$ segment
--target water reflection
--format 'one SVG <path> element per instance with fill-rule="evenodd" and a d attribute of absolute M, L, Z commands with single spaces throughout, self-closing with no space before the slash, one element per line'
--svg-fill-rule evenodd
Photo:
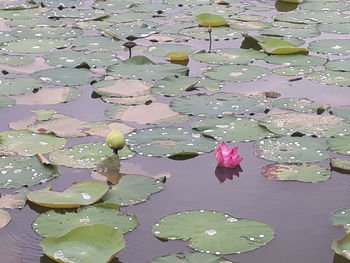
<path fill-rule="evenodd" d="M 233 180 L 234 177 L 239 177 L 239 173 L 243 171 L 240 165 L 239 165 L 234 168 L 218 167 L 216 167 L 215 172 L 215 174 L 220 183 L 223 183 L 226 179 Z"/>

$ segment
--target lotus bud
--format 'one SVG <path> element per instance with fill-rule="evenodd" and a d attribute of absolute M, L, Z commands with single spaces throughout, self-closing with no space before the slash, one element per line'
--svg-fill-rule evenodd
<path fill-rule="evenodd" d="M 106 138 L 106 142 L 109 147 L 115 151 L 122 150 L 125 145 L 125 138 L 123 134 L 123 133 L 118 130 L 114 129 L 112 129 L 109 133 Z"/>
<path fill-rule="evenodd" d="M 229 147 L 224 143 L 226 142 L 221 142 L 217 148 L 216 149 L 216 158 L 218 162 L 218 166 L 221 167 L 233 168 L 237 166 L 243 159 L 242 157 L 238 155 L 238 147 L 232 147 L 234 148 Z"/>

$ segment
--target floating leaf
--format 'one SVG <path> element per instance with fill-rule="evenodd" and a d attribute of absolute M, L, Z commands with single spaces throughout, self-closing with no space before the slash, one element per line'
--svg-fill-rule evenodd
<path fill-rule="evenodd" d="M 11 194 L 2 194 L 0 198 L 0 208 L 15 209 L 17 208 L 20 209 L 24 207 L 26 202 L 26 194 L 23 192 L 19 192 L 21 193 Z"/>
<path fill-rule="evenodd" d="M 331 175 L 330 170 L 317 165 L 297 164 L 286 165 L 284 164 L 272 164 L 264 167 L 262 173 L 266 178 L 275 180 L 284 181 L 294 181 L 314 183 L 321 182 L 329 179 Z"/>
<path fill-rule="evenodd" d="M 236 31 L 229 27 L 214 27 L 213 26 L 211 35 L 213 41 L 229 39 L 236 39 L 241 38 L 241 33 L 238 31 Z M 209 40 L 208 28 L 204 27 L 187 27 L 178 31 L 179 34 L 202 40 Z"/>
<path fill-rule="evenodd" d="M 326 59 L 322 57 L 313 56 L 298 54 L 292 54 L 288 55 L 271 55 L 263 59 L 267 62 L 274 64 L 280 64 L 284 66 L 304 66 L 311 67 L 320 66 L 326 63 Z"/>
<path fill-rule="evenodd" d="M 9 213 L 5 210 L 4 209 L 0 209 L 0 229 L 4 227 L 11 221 L 11 217 Z"/>
<path fill-rule="evenodd" d="M 152 228 L 153 234 L 159 238 L 166 239 L 175 239 L 190 240 L 189 246 L 202 252 L 220 254 L 225 254 L 240 253 L 256 249 L 266 244 L 274 238 L 274 230 L 268 225 L 256 220 L 241 218 L 236 218 L 228 214 L 220 212 L 203 210 L 197 211 L 186 211 L 168 215 L 164 217 L 155 223 Z"/>
<path fill-rule="evenodd" d="M 260 30 L 259 29 L 259 33 L 262 35 L 269 36 L 286 37 L 307 38 L 311 38 L 319 36 L 322 33 L 314 27 L 295 28 L 291 27 L 283 27 L 273 26 L 273 27 Z"/>
<path fill-rule="evenodd" d="M 140 175 L 127 174 L 122 176 L 118 183 L 111 188 L 103 198 L 104 203 L 112 203 L 117 204 L 121 206 L 128 206 L 133 205 L 144 202 L 148 199 L 150 195 L 158 192 L 164 190 L 164 184 L 159 180 L 155 179 L 151 177 Z"/>
<path fill-rule="evenodd" d="M 241 118 L 230 115 L 224 115 L 223 118 L 201 120 L 193 124 L 192 128 L 203 133 L 204 136 L 212 137 L 219 141 L 239 142 L 246 141 L 244 142 L 256 140 L 268 136 L 272 134 L 264 128 L 258 125 L 257 121 L 253 119 Z"/>
<path fill-rule="evenodd" d="M 348 234 L 350 230 L 350 208 L 342 208 L 344 209 L 340 209 L 332 213 L 331 218 L 333 225 L 340 226 L 344 227 L 346 230 Z"/>
<path fill-rule="evenodd" d="M 0 79 L 0 95 L 14 95 L 28 93 L 33 92 L 33 90 L 39 90 L 42 86 L 42 82 L 39 80 L 34 79 L 30 78 L 7 78 L 5 79 Z"/>
<path fill-rule="evenodd" d="M 0 54 L 0 63 L 1 63 L 12 66 L 20 66 L 30 64 L 34 62 L 34 58 L 33 58 L 29 56 L 10 55 L 6 54 Z"/>
<path fill-rule="evenodd" d="M 63 48 L 68 47 L 69 43 L 68 41 L 64 40 L 50 39 L 40 38 L 37 38 L 33 39 L 22 39 L 11 42 L 6 43 L 2 48 L 4 50 L 8 52 L 23 53 L 40 53 L 49 52 L 59 48 Z"/>
<path fill-rule="evenodd" d="M 93 84 L 94 88 L 94 92 L 95 92 L 103 97 L 132 97 L 148 95 L 150 92 L 150 88 L 154 85 L 150 82 L 133 79 L 114 79 L 112 80 L 105 80 L 97 82 Z"/>
<path fill-rule="evenodd" d="M 179 95 L 182 91 L 189 91 L 193 89 L 199 81 L 199 78 L 189 77 L 185 76 L 182 76 L 178 77 L 167 77 L 157 82 L 156 83 L 152 89 L 152 92 L 165 96 L 175 96 Z"/>
<path fill-rule="evenodd" d="M 210 117 L 219 116 L 223 116 L 224 113 L 242 114 L 247 113 L 256 113 L 263 112 L 271 106 L 270 101 L 260 96 L 246 96 L 236 93 L 216 93 L 211 95 L 201 94 L 197 94 L 178 98 L 173 100 L 170 105 L 175 110 L 182 113 L 193 115 Z"/>
<path fill-rule="evenodd" d="M 45 182 L 59 176 L 58 167 L 53 165 L 44 165 L 40 163 L 37 157 L 10 157 L 2 156 L 0 159 L 0 188 L 20 188 L 24 186 L 30 186 Z"/>
<path fill-rule="evenodd" d="M 338 136 L 334 138 L 331 138 L 327 141 L 329 145 L 331 150 L 336 152 L 342 154 L 350 155 L 350 137 L 349 135 L 347 136 Z"/>
<path fill-rule="evenodd" d="M 28 200 L 41 206 L 55 208 L 74 208 L 79 207 L 83 205 L 89 205 L 98 202 L 108 190 L 107 184 L 103 182 L 91 181 L 79 181 L 68 188 L 62 192 L 51 191 L 51 185 L 45 188 L 27 193 Z"/>
<path fill-rule="evenodd" d="M 309 73 L 313 71 L 311 68 L 303 67 L 296 67 L 292 66 L 294 67 L 290 67 L 278 68 L 273 70 L 273 73 L 280 75 L 287 76 L 292 76 L 303 75 Z"/>
<path fill-rule="evenodd" d="M 83 30 L 79 29 L 80 28 L 66 27 L 48 27 L 40 26 L 42 27 L 37 27 L 30 29 L 19 29 L 11 31 L 11 35 L 12 35 L 20 39 L 33 39 L 37 38 L 52 39 L 68 39 L 77 37 L 83 34 Z"/>
<path fill-rule="evenodd" d="M 309 44 L 309 49 L 312 51 L 325 54 L 331 55 L 349 55 L 350 53 L 350 40 L 346 39 L 325 39 L 321 40 L 318 40 L 314 41 Z M 331 22 L 334 23 L 336 22 Z"/>
<path fill-rule="evenodd" d="M 343 257 L 349 260 L 350 260 L 350 234 L 348 234 L 342 239 L 333 241 L 331 248 L 338 254 Z"/>
<path fill-rule="evenodd" d="M 137 22 L 123 23 L 119 23 L 108 28 L 108 30 L 112 32 L 114 34 L 121 37 L 122 38 L 132 41 L 139 38 L 144 38 L 159 32 L 158 25 L 158 24 L 147 21 L 135 21 Z"/>
<path fill-rule="evenodd" d="M 341 159 L 337 158 L 332 158 L 331 161 L 331 166 L 332 170 L 336 171 L 341 173 L 350 174 L 350 161 L 348 160 Z"/>
<path fill-rule="evenodd" d="M 350 71 L 350 59 L 339 59 L 341 60 L 337 60 L 329 61 L 325 66 L 325 68 L 330 69 L 328 70 L 343 71 Z"/>
<path fill-rule="evenodd" d="M 223 17 L 219 15 L 211 14 L 207 13 L 203 13 L 196 16 L 196 21 L 200 26 L 209 27 L 209 26 L 213 27 L 217 27 L 224 26 L 228 24 L 227 20 Z"/>
<path fill-rule="evenodd" d="M 20 130 L 18 131 L 8 131 L 0 132 L 0 136 L 2 139 L 0 142 L 0 155 L 15 155 L 32 156 L 38 153 L 44 154 L 55 150 L 64 146 L 66 142 L 66 139 L 57 137 L 51 134 L 39 134 L 26 130 Z"/>
<path fill-rule="evenodd" d="M 122 42 L 109 37 L 80 37 L 82 38 L 78 38 L 74 39 L 73 44 L 72 42 L 73 48 L 71 48 L 75 51 L 110 51 L 121 50 L 123 49 L 122 44 Z"/>
<path fill-rule="evenodd" d="M 193 253 L 185 252 L 182 254 L 173 254 L 153 259 L 151 263 L 199 263 L 231 263 L 233 262 L 229 261 L 223 257 L 220 257 L 208 254 L 200 253 Z"/>
<path fill-rule="evenodd" d="M 308 54 L 309 50 L 305 48 L 300 48 L 295 46 L 295 45 L 288 41 L 280 39 L 272 38 L 266 38 L 261 41 L 258 42 L 259 44 L 266 53 L 271 54 L 279 55 L 284 54 Z"/>
<path fill-rule="evenodd" d="M 109 157 L 114 155 L 113 151 L 104 143 L 100 142 L 89 142 L 91 143 L 79 144 L 75 145 L 67 149 L 62 149 L 51 153 L 49 156 L 50 161 L 58 165 L 63 165 L 68 167 L 77 168 L 93 168 L 99 163 L 105 159 Z M 128 147 L 124 147 L 122 151 L 118 151 L 118 154 L 121 159 L 125 159 L 133 156 L 135 154 L 129 150 Z"/>
<path fill-rule="evenodd" d="M 317 112 L 318 109 L 323 108 L 328 108 L 328 106 L 326 105 L 320 105 L 306 98 L 283 98 L 285 99 L 280 99 L 273 102 L 274 107 L 287 110 L 291 110 L 304 113 L 312 113 Z"/>
<path fill-rule="evenodd" d="M 270 138 L 261 140 L 255 143 L 255 147 L 256 149 L 255 154 L 259 157 L 268 160 L 281 163 L 305 163 L 318 162 L 326 159 L 329 157 L 326 151 L 328 147 L 326 143 L 313 140 L 309 138 L 289 137 L 279 137 L 275 138 Z"/>
<path fill-rule="evenodd" d="M 57 262 L 93 263 L 105 263 L 111 260 L 114 256 L 114 255 L 125 247 L 125 243 L 122 232 L 110 226 L 102 224 L 97 224 L 95 225 L 78 227 L 61 237 L 49 237 L 40 242 L 39 244 L 42 248 L 45 255 Z"/>
<path fill-rule="evenodd" d="M 192 53 L 195 49 L 192 47 L 188 45 L 176 44 L 157 44 L 159 45 L 154 45 L 147 48 L 147 49 L 144 53 L 148 55 L 155 56 L 160 56 L 165 57 L 170 52 L 183 52 L 188 54 Z"/>
<path fill-rule="evenodd" d="M 318 24 L 317 28 L 322 32 L 328 33 L 339 34 L 350 34 L 350 23 L 344 23 L 338 24 L 340 23 L 335 23 L 333 24 Z"/>
<path fill-rule="evenodd" d="M 4 96 L 0 96 L 0 109 L 3 108 L 9 107 L 17 103 L 16 102 L 14 99 Z"/>
<path fill-rule="evenodd" d="M 321 137 L 328 137 L 347 134 L 350 134 L 350 122 L 340 117 L 335 116 L 331 115 L 320 115 L 297 113 L 284 113 L 282 114 L 278 114 L 267 117 L 259 121 L 259 125 L 265 127 L 272 132 L 277 134 L 281 134 L 290 135 L 297 132 L 308 135 L 315 135 Z"/>
<path fill-rule="evenodd" d="M 119 211 L 119 207 L 117 205 L 107 204 L 99 204 L 80 208 L 78 208 L 77 212 L 71 212 L 61 213 L 51 210 L 40 215 L 36 218 L 33 224 L 33 228 L 36 233 L 45 237 L 58 237 L 66 234 L 76 228 L 84 225 L 105 224 L 119 230 L 124 233 L 134 230 L 138 225 L 138 221 L 136 216 L 130 216 Z"/>
<path fill-rule="evenodd" d="M 335 115 L 343 118 L 346 119 L 350 120 L 350 106 L 341 106 L 339 107 L 335 107 L 333 108 L 332 106 L 331 111 L 331 113 Z"/>
<path fill-rule="evenodd" d="M 350 72 L 344 72 L 328 70 L 322 70 L 324 71 L 319 71 L 310 73 L 306 75 L 307 78 L 318 82 L 323 84 L 339 86 L 344 87 L 350 87 Z"/>
<path fill-rule="evenodd" d="M 213 151 L 217 143 L 213 140 L 207 138 L 198 133 L 193 133 L 190 129 L 171 127 L 164 127 L 160 128 L 139 129 L 127 135 L 127 142 L 131 149 L 142 155 L 175 158 L 187 157 L 191 158 L 203 153 Z"/>

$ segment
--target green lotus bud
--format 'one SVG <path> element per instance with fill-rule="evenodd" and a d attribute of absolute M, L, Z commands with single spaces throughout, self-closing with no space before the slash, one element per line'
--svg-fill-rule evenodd
<path fill-rule="evenodd" d="M 123 134 L 123 133 L 118 130 L 114 129 L 112 129 L 109 133 L 106 138 L 106 142 L 108 146 L 112 149 L 116 151 L 123 149 L 123 148 L 125 145 L 125 138 Z"/>

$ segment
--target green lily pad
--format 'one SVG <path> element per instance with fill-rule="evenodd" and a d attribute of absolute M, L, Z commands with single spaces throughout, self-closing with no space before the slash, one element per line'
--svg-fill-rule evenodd
<path fill-rule="evenodd" d="M 318 71 L 310 73 L 306 75 L 307 78 L 318 82 L 322 84 L 339 86 L 344 87 L 349 87 L 350 85 L 350 72 L 345 72 L 328 70 L 324 70 L 322 71 Z"/>
<path fill-rule="evenodd" d="M 331 248 L 335 251 L 335 253 L 349 260 L 350 260 L 350 234 L 348 234 L 342 239 L 333 241 Z"/>
<path fill-rule="evenodd" d="M 20 188 L 26 186 L 30 186 L 46 182 L 58 176 L 59 176 L 58 167 L 54 165 L 48 164 L 43 164 L 39 161 L 37 157 L 20 157 L 2 156 L 0 159 L 0 188 Z"/>
<path fill-rule="evenodd" d="M 102 37 L 82 37 L 74 39 L 72 43 L 72 49 L 75 51 L 103 51 L 107 52 L 110 51 L 123 50 L 123 45 L 122 47 L 123 42 L 109 37 L 104 37 L 100 36 Z"/>
<path fill-rule="evenodd" d="M 12 31 L 11 30 L 11 35 L 21 39 L 33 39 L 37 38 L 54 39 L 68 39 L 77 37 L 83 34 L 83 30 L 79 29 L 80 28 L 58 27 L 46 27 L 40 26 L 42 27 L 38 27 L 30 29 L 16 29 Z"/>
<path fill-rule="evenodd" d="M 303 113 L 316 113 L 320 108 L 324 109 L 329 107 L 326 105 L 321 105 L 314 102 L 306 98 L 282 98 L 284 99 L 279 99 L 273 102 L 273 106 L 280 109 L 290 110 Z"/>
<path fill-rule="evenodd" d="M 90 71 L 86 69 L 64 68 L 56 68 L 52 69 L 49 69 L 36 72 L 31 74 L 32 77 L 37 78 L 49 84 L 60 86 L 73 86 L 86 85 L 90 83 L 93 79 L 93 77 Z"/>
<path fill-rule="evenodd" d="M 56 52 L 44 56 L 44 58 L 48 64 L 54 66 L 73 67 L 77 67 L 83 63 L 87 63 L 90 67 L 94 68 L 99 67 L 105 67 L 119 62 L 119 59 L 113 54 L 105 52 L 97 52 L 87 53 L 72 51 L 64 51 L 60 52 Z"/>
<path fill-rule="evenodd" d="M 311 10 L 332 11 L 340 11 L 342 12 L 348 10 L 346 11 L 350 11 L 350 4 L 345 2 L 344 3 L 340 3 L 336 1 L 331 2 L 327 1 L 312 1 L 310 2 L 304 2 L 299 5 L 300 8 L 307 10 Z"/>
<path fill-rule="evenodd" d="M 16 40 L 17 38 L 13 36 L 8 32 L 0 32 L 0 44 Z"/>
<path fill-rule="evenodd" d="M 111 75 L 115 76 L 119 78 L 129 78 L 147 80 L 158 80 L 162 79 L 166 77 L 175 76 L 186 75 L 188 71 L 188 68 L 184 66 L 173 64 L 156 64 L 142 56 L 140 57 L 134 57 L 119 64 L 112 65 L 107 67 L 107 72 Z"/>
<path fill-rule="evenodd" d="M 39 16 L 42 12 L 37 8 L 15 8 L 13 9 L 5 10 L 1 10 L 0 13 L 0 17 L 4 19 L 14 20 L 19 18 L 22 20 L 30 20 Z"/>
<path fill-rule="evenodd" d="M 225 115 L 221 118 L 211 119 L 206 119 L 196 122 L 192 125 L 192 129 L 201 132 L 205 136 L 211 137 L 219 141 L 240 142 L 245 142 L 252 141 L 266 137 L 272 135 L 268 130 L 259 126 L 257 121 L 253 119 L 241 118 L 230 115 Z"/>
<path fill-rule="evenodd" d="M 136 216 L 130 216 L 121 212 L 120 211 L 118 205 L 106 204 L 99 204 L 80 208 L 78 208 L 77 212 L 69 212 L 61 213 L 51 210 L 40 215 L 34 220 L 33 227 L 34 231 L 38 234 L 45 237 L 58 237 L 66 234 L 76 228 L 84 225 L 105 224 L 119 230 L 123 233 L 126 233 L 135 229 L 138 225 L 138 221 Z"/>
<path fill-rule="evenodd" d="M 191 129 L 171 127 L 163 127 L 161 128 L 155 128 L 135 130 L 135 131 L 127 135 L 127 142 L 131 149 L 141 155 L 149 156 L 164 157 L 175 158 L 183 156 L 184 158 L 187 156 L 191 158 L 203 153 L 213 151 L 217 143 L 213 140 L 206 138 L 199 133 L 195 133 L 190 130 Z"/>
<path fill-rule="evenodd" d="M 341 159 L 337 158 L 332 158 L 331 161 L 331 166 L 332 170 L 336 171 L 341 173 L 350 174 L 350 161 L 348 160 Z"/>
<path fill-rule="evenodd" d="M 328 70 L 343 71 L 350 71 L 350 59 L 348 58 L 349 59 L 344 59 L 329 61 L 325 66 L 325 68 L 330 69 Z"/>
<path fill-rule="evenodd" d="M 310 50 L 315 52 L 320 53 L 331 55 L 349 55 L 350 53 L 350 40 L 346 39 L 324 39 L 322 40 L 318 40 L 314 41 L 309 44 L 309 48 Z"/>
<path fill-rule="evenodd" d="M 339 107 L 335 107 L 333 108 L 332 106 L 331 111 L 331 113 L 337 116 L 341 117 L 345 119 L 350 120 L 350 106 L 341 106 Z"/>
<path fill-rule="evenodd" d="M 184 52 L 188 54 L 189 54 L 196 50 L 192 47 L 188 45 L 176 44 L 158 44 L 160 45 L 155 45 L 148 47 L 146 51 L 143 53 L 145 54 L 153 56 L 159 56 L 166 57 L 169 52 Z"/>
<path fill-rule="evenodd" d="M 201 51 L 192 55 L 192 58 L 195 60 L 206 63 L 219 64 L 247 64 L 253 61 L 258 59 L 262 59 L 266 57 L 265 53 L 249 49 L 232 49 L 226 48 L 228 49 L 223 49 L 213 50 L 209 53 L 204 51 Z"/>
<path fill-rule="evenodd" d="M 254 21 L 246 21 L 230 20 L 230 27 L 235 30 L 240 31 L 246 32 L 247 31 L 254 31 L 271 27 L 271 24 L 267 23 L 268 22 Z"/>
<path fill-rule="evenodd" d="M 348 234 L 350 230 L 350 208 L 342 208 L 344 209 L 340 209 L 332 213 L 331 218 L 333 225 L 337 226 L 341 226 L 345 228 Z"/>
<path fill-rule="evenodd" d="M 339 136 L 346 134 L 350 134 L 350 122 L 340 117 L 335 116 L 331 115 L 320 115 L 297 113 L 285 113 L 281 114 L 277 114 L 263 119 L 259 121 L 259 125 L 265 127 L 272 132 L 278 134 L 290 135 L 294 133 L 300 133 L 308 135 L 315 135 L 320 137 L 324 137 Z"/>
<path fill-rule="evenodd" d="M 34 58 L 33 58 L 29 56 L 10 55 L 7 54 L 0 54 L 0 63 L 12 66 L 20 66 L 30 64 L 34 62 Z"/>
<path fill-rule="evenodd" d="M 196 86 L 200 79 L 198 78 L 184 76 L 180 76 L 178 77 L 167 77 L 157 82 L 156 83 L 154 87 L 152 87 L 152 92 L 156 93 L 161 95 L 170 97 L 177 96 L 183 91 L 191 91 Z"/>
<path fill-rule="evenodd" d="M 53 20 L 58 19 L 63 22 L 70 23 L 82 21 L 101 20 L 106 19 L 108 15 L 109 14 L 105 12 L 100 10 L 88 9 L 61 9 L 63 10 L 55 9 L 50 9 L 50 10 L 42 14 L 44 16 L 48 18 Z"/>
<path fill-rule="evenodd" d="M 232 263 L 232 262 L 223 257 L 220 257 L 208 254 L 200 253 L 193 253 L 185 252 L 182 254 L 173 254 L 153 259 L 150 263 Z"/>
<path fill-rule="evenodd" d="M 112 26 L 107 29 L 112 32 L 114 34 L 121 37 L 122 38 L 132 41 L 136 39 L 143 38 L 147 37 L 151 35 L 159 32 L 159 30 L 158 25 L 152 22 L 149 22 L 145 23 L 145 21 L 135 21 L 137 22 L 125 23 L 120 23 L 115 26 L 115 25 Z"/>
<path fill-rule="evenodd" d="M 305 66 L 309 67 L 313 67 L 320 66 L 326 63 L 327 61 L 326 59 L 322 57 L 305 55 L 297 54 L 292 54 L 288 55 L 271 55 L 263 59 L 268 63 L 285 65 L 283 66 L 301 66 L 305 67 Z"/>
<path fill-rule="evenodd" d="M 42 248 L 45 255 L 57 262 L 91 263 L 105 263 L 111 260 L 114 256 L 114 255 L 125 247 L 125 243 L 122 232 L 104 224 L 97 224 L 95 225 L 78 227 L 72 230 L 72 231 L 61 237 L 49 237 L 40 242 L 39 244 Z"/>
<path fill-rule="evenodd" d="M 259 157 L 268 160 L 280 163 L 307 163 L 323 161 L 329 157 L 326 150 L 329 146 L 325 143 L 308 138 L 292 137 L 279 137 L 275 138 L 270 138 L 261 140 L 255 143 L 255 147 L 256 149 L 255 154 Z"/>
<path fill-rule="evenodd" d="M 30 78 L 7 78 L 5 79 L 0 79 L 0 95 L 14 95 L 28 93 L 33 92 L 33 90 L 39 90 L 42 86 L 42 81 Z"/>
<path fill-rule="evenodd" d="M 275 180 L 284 181 L 295 181 L 313 183 L 321 182 L 329 179 L 331 175 L 330 169 L 326 169 L 320 166 L 315 165 L 299 164 L 288 165 L 282 164 L 272 164 L 264 167 L 262 173 L 266 178 Z"/>
<path fill-rule="evenodd" d="M 315 28 L 301 28 L 303 29 L 297 28 L 285 27 L 281 27 L 273 26 L 275 27 L 259 30 L 260 35 L 270 36 L 289 37 L 289 38 L 293 37 L 300 38 L 311 38 L 316 37 L 320 35 L 320 31 Z"/>
<path fill-rule="evenodd" d="M 38 153 L 45 154 L 51 152 L 64 146 L 67 141 L 63 138 L 59 138 L 51 134 L 39 134 L 26 130 L 20 130 L 18 131 L 8 131 L 0 132 L 0 136 L 3 140 L 0 140 L 0 155 L 13 155 L 32 156 Z"/>
<path fill-rule="evenodd" d="M 3 108 L 9 107 L 17 103 L 16 102 L 14 99 L 4 96 L 0 96 L 0 109 Z"/>
<path fill-rule="evenodd" d="M 202 252 L 217 254 L 225 254 L 240 253 L 256 249 L 266 244 L 274 238 L 274 230 L 268 225 L 256 220 L 241 218 L 236 218 L 228 214 L 222 212 L 202 210 L 194 211 L 186 211 L 168 215 L 162 218 L 153 225 L 152 230 L 153 234 L 159 238 L 172 240 L 175 239 L 190 240 L 189 246 Z"/>
<path fill-rule="evenodd" d="M 52 0 L 36 0 L 34 1 L 38 4 L 43 3 L 45 7 L 52 8 L 56 8 L 60 6 L 64 8 L 75 8 L 79 7 L 83 5 L 83 1 L 69 0 L 60 0 L 59 2 Z"/>
<path fill-rule="evenodd" d="M 270 70 L 266 68 L 258 67 L 260 66 L 242 65 L 223 65 L 225 66 L 220 66 L 216 68 L 211 69 L 204 73 L 203 74 L 203 75 L 216 80 L 234 81 L 238 82 L 243 81 L 253 81 L 258 79 L 269 74 Z"/>
<path fill-rule="evenodd" d="M 17 19 L 8 21 L 6 24 L 11 27 L 18 28 L 33 28 L 38 27 L 58 26 L 62 25 L 62 22 L 58 20 L 49 19 L 42 17 L 34 17 L 36 18 L 28 19 Z"/>
<path fill-rule="evenodd" d="M 49 156 L 50 161 L 56 164 L 74 168 L 93 168 L 99 163 L 103 160 L 109 157 L 114 155 L 113 151 L 104 143 L 100 142 L 89 142 L 91 143 L 78 144 L 66 149 L 62 149 L 51 153 Z M 117 152 L 121 160 L 132 157 L 135 154 L 129 150 L 128 147 L 124 147 L 123 150 Z"/>
<path fill-rule="evenodd" d="M 348 135 L 346 136 L 338 136 L 334 138 L 331 138 L 327 141 L 329 145 L 331 150 L 338 153 L 343 154 L 350 155 L 350 136 Z"/>
<path fill-rule="evenodd" d="M 138 204 L 144 202 L 148 199 L 150 195 L 158 192 L 164 190 L 164 184 L 159 180 L 155 179 L 151 177 L 140 175 L 127 174 L 123 175 L 117 184 L 112 186 L 112 187 L 106 194 L 103 198 L 103 203 L 110 203 L 117 204 L 121 206 L 128 206 Z"/>
<path fill-rule="evenodd" d="M 126 23 L 138 21 L 142 20 L 144 21 L 152 18 L 152 14 L 150 13 L 141 13 L 128 12 L 124 13 L 120 13 L 110 14 L 109 17 L 104 20 L 104 21 L 108 22 L 117 23 Z"/>
<path fill-rule="evenodd" d="M 9 42 L 3 45 L 2 49 L 8 52 L 25 53 L 35 54 L 36 53 L 43 53 L 52 51 L 59 48 L 63 48 L 68 47 L 70 43 L 68 41 L 64 40 L 53 39 L 41 38 L 37 38 L 33 39 L 22 39 L 11 42 Z"/>
<path fill-rule="evenodd" d="M 238 31 L 236 31 L 229 27 L 214 27 L 213 26 L 211 35 L 213 41 L 231 39 L 236 39 L 241 38 L 241 33 Z M 189 28 L 185 28 L 178 31 L 179 34 L 182 35 L 188 36 L 196 39 L 205 40 L 209 40 L 208 28 L 204 27 L 187 27 Z"/>
<path fill-rule="evenodd" d="M 350 21 L 350 17 L 349 17 L 345 15 L 344 16 L 342 12 L 332 11 L 324 11 L 317 10 L 313 11 L 306 11 L 299 13 L 293 14 L 294 16 L 303 20 L 309 23 L 327 24 L 330 23 L 349 23 Z"/>
<path fill-rule="evenodd" d="M 271 104 L 269 100 L 260 96 L 246 96 L 236 93 L 216 93 L 211 95 L 203 94 L 197 94 L 178 98 L 173 100 L 170 105 L 176 111 L 186 114 L 198 116 L 204 116 L 208 117 L 221 116 L 225 113 L 241 114 L 248 113 L 258 113 L 263 112 L 267 109 L 270 108 Z"/>
<path fill-rule="evenodd" d="M 5 210 L 4 209 L 0 209 L 0 229 L 4 227 L 11 221 L 11 217 L 9 213 Z"/>
<path fill-rule="evenodd" d="M 68 188 L 62 192 L 51 191 L 51 185 L 45 188 L 27 193 L 27 198 L 28 200 L 41 206 L 55 208 L 74 208 L 79 207 L 83 205 L 89 205 L 98 202 L 108 190 L 107 184 L 103 182 L 91 181 L 79 181 Z"/>
<path fill-rule="evenodd" d="M 340 23 L 336 23 L 334 24 L 318 24 L 317 28 L 322 32 L 328 33 L 339 34 L 350 34 L 350 23 L 344 23 L 338 24 Z"/>
<path fill-rule="evenodd" d="M 219 15 L 212 14 L 206 13 L 201 13 L 203 14 L 196 15 L 196 21 L 200 26 L 209 27 L 209 26 L 213 27 L 217 27 L 224 26 L 228 24 L 227 20 L 223 17 Z"/>
<path fill-rule="evenodd" d="M 273 70 L 273 73 L 280 75 L 288 76 L 292 76 L 303 75 L 309 73 L 313 71 L 311 68 L 296 66 L 297 67 L 292 66 L 291 67 L 287 67 L 279 68 Z"/>

